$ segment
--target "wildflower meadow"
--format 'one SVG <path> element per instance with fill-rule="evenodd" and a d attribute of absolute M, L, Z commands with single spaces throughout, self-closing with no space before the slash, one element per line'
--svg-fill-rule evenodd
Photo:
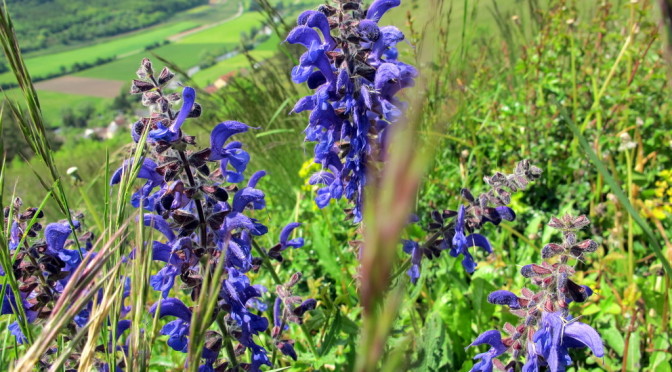
<path fill-rule="evenodd" d="M 219 1 L 175 0 L 161 4 L 92 2 L 81 8 L 58 1 L 3 2 L 0 13 L 4 99 L 0 111 L 0 200 L 4 213 L 0 229 L 0 371 L 341 371 L 345 372 L 392 371 L 637 371 L 672 372 L 672 242 L 672 3 L 668 0 L 263 0 Z M 35 61 L 68 54 L 77 67 L 41 65 L 48 75 L 34 76 Z M 174 30 L 180 32 L 165 39 L 158 36 L 140 52 L 130 44 Z M 79 48 L 96 62 L 78 63 Z M 122 95 L 106 97 L 103 90 L 121 87 Z M 113 123 L 103 129 L 91 127 L 98 120 Z M 61 121 L 53 122 L 55 106 L 62 110 Z M 51 19 L 40 26 L 36 18 L 48 13 Z"/>

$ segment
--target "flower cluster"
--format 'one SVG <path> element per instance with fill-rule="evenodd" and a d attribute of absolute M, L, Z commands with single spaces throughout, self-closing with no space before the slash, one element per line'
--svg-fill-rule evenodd
<path fill-rule="evenodd" d="M 287 327 L 289 322 L 299 324 L 303 324 L 303 316 L 306 312 L 314 309 L 318 303 L 313 299 L 308 299 L 304 301 L 299 297 L 293 295 L 292 289 L 298 282 L 301 278 L 301 273 L 295 273 L 288 282 L 282 285 L 278 285 L 276 289 L 278 296 L 275 301 L 273 310 L 274 322 L 274 326 L 271 333 L 277 347 L 283 354 L 291 357 L 292 359 L 297 360 L 297 356 L 293 346 L 295 341 L 288 339 L 282 339 L 282 333 Z"/>
<path fill-rule="evenodd" d="M 317 142 L 314 151 L 314 161 L 322 166 L 322 170 L 311 177 L 311 184 L 323 186 L 317 191 L 316 202 L 321 209 L 329 204 L 330 200 L 345 197 L 354 203 L 353 209 L 347 211 L 356 223 L 361 221 L 363 191 L 370 163 L 384 159 L 386 139 L 389 125 L 399 119 L 405 106 L 395 95 L 402 89 L 413 85 L 417 72 L 415 68 L 398 60 L 397 44 L 404 39 L 403 33 L 394 26 L 379 27 L 378 22 L 389 9 L 400 5 L 400 0 L 375 0 L 367 10 L 360 0 L 335 0 L 337 6 L 323 5 L 316 10 L 305 11 L 298 18 L 298 26 L 291 31 L 285 41 L 303 46 L 308 50 L 301 56 L 299 65 L 293 68 L 291 76 L 294 82 L 307 84 L 314 94 L 300 99 L 295 106 L 293 112 L 310 111 L 309 124 L 305 131 L 307 141 Z"/>
<path fill-rule="evenodd" d="M 290 239 L 292 231 L 301 225 L 294 222 L 281 231 L 279 244 L 267 251 L 258 246 L 261 257 L 253 257 L 254 238 L 267 234 L 268 228 L 250 215 L 250 211 L 264 209 L 266 205 L 264 192 L 257 188 L 257 182 L 267 174 L 263 171 L 255 172 L 245 184 L 243 174 L 250 159 L 241 142 L 230 140 L 232 136 L 249 130 L 248 125 L 234 121 L 223 122 L 214 127 L 210 136 L 210 147 L 194 150 L 195 138 L 184 134 L 181 128 L 187 118 L 200 116 L 200 110 L 193 87 L 184 87 L 181 94 L 167 92 L 173 74 L 165 67 L 156 78 L 150 60 L 144 59 L 138 72 L 139 81 L 134 79 L 131 92 L 142 94 L 142 103 L 149 108 L 150 115 L 134 123 L 132 136 L 137 143 L 145 136 L 149 149 L 136 177 L 146 180 L 143 186 L 132 195 L 133 206 L 145 208 L 144 223 L 160 232 L 163 238 L 152 242 L 153 260 L 161 262 L 163 267 L 149 280 L 152 288 L 161 293 L 162 300 L 151 308 L 151 313 L 174 318 L 161 329 L 161 334 L 168 336 L 168 345 L 175 350 L 187 353 L 192 311 L 179 297 L 175 288 L 178 277 L 182 287 L 195 301 L 202 289 L 203 280 L 223 260 L 226 278 L 221 284 L 216 312 L 224 311 L 225 335 L 209 330 L 203 355 L 202 371 L 214 370 L 217 363 L 223 340 L 236 339 L 239 343 L 236 356 L 250 349 L 252 361 L 237 365 L 247 370 L 258 371 L 263 364 L 271 365 L 265 349 L 254 340 L 254 336 L 266 331 L 269 323 L 266 317 L 257 314 L 255 307 L 263 306 L 260 300 L 265 288 L 251 283 L 247 273 L 259 270 L 264 259 L 274 258 L 282 261 L 282 251 L 288 247 L 297 248 L 303 246 L 303 238 Z M 132 165 L 129 160 L 112 176 L 111 184 L 119 183 L 130 170 Z M 235 359 L 225 363 L 236 369 Z M 179 104 L 179 110 L 172 109 Z"/>
<path fill-rule="evenodd" d="M 659 178 L 655 183 L 654 194 L 652 198 L 644 200 L 644 212 L 649 215 L 649 217 L 663 220 L 672 214 L 672 170 L 668 169 L 659 172 L 658 177 Z"/>
<path fill-rule="evenodd" d="M 488 351 L 477 355 L 475 359 L 479 360 L 470 371 L 492 371 L 493 365 L 502 370 L 511 371 L 518 370 L 521 365 L 524 372 L 539 371 L 541 367 L 548 367 L 551 372 L 564 371 L 572 362 L 568 350 L 572 348 L 590 348 L 595 356 L 602 357 L 604 353 L 601 339 L 598 333 L 588 325 L 580 322 L 569 313 L 569 305 L 573 302 L 584 302 L 594 292 L 587 286 L 578 284 L 571 279 L 576 269 L 569 264 L 570 260 L 583 261 L 585 253 L 594 252 L 598 246 L 592 239 L 577 241 L 577 232 L 591 223 L 585 216 L 574 217 L 569 214 L 561 218 L 552 218 L 548 225 L 562 232 L 564 240 L 560 243 L 549 243 L 541 251 L 542 263 L 523 266 L 520 273 L 540 289 L 536 292 L 527 288 L 522 288 L 520 296 L 505 290 L 498 290 L 488 295 L 488 301 L 494 304 L 507 305 L 513 314 L 522 319 L 519 325 L 515 326 L 508 323 L 503 327 L 509 336 L 503 339 L 499 330 L 489 330 L 480 335 L 470 346 L 486 344 L 491 347 Z M 496 358 L 507 352 L 512 355 L 512 360 L 506 365 Z M 518 361 L 525 352 L 525 365 Z"/>
<path fill-rule="evenodd" d="M 484 177 L 484 181 L 490 187 L 488 191 L 475 197 L 469 189 L 464 189 L 460 192 L 467 203 L 456 210 L 431 211 L 431 222 L 427 229 L 431 234 L 424 244 L 410 240 L 403 240 L 403 248 L 405 252 L 411 255 L 411 266 L 407 273 L 414 284 L 420 276 L 421 263 L 423 257 L 430 259 L 438 257 L 443 250 L 449 249 L 452 257 L 463 256 L 462 264 L 466 271 L 470 273 L 474 272 L 476 265 L 474 258 L 469 251 L 469 247 L 480 247 L 488 254 L 492 253 L 491 245 L 485 236 L 475 233 L 487 223 L 498 225 L 502 220 L 513 221 L 516 216 L 514 211 L 507 206 L 511 201 L 511 193 L 520 190 L 524 190 L 530 182 L 540 177 L 542 170 L 535 166 L 530 164 L 528 160 L 523 160 L 517 164 L 513 174 L 505 174 L 498 172 L 490 177 Z"/>
<path fill-rule="evenodd" d="M 22 211 L 23 201 L 19 198 L 15 198 L 11 206 L 4 208 L 4 223 L 10 226 L 8 252 L 12 267 L 0 267 L 0 276 L 6 276 L 10 269 L 18 285 L 18 295 L 10 285 L 0 286 L 2 308 L 0 315 L 14 314 L 17 320 L 9 325 L 9 329 L 19 345 L 29 341 L 22 325 L 37 324 L 40 320 L 48 318 L 77 269 L 88 256 L 97 254 L 92 250 L 94 236 L 91 232 L 81 232 L 83 216 L 79 214 L 73 222 L 74 228 L 80 233 L 75 241 L 72 226 L 65 220 L 43 226 L 40 222 L 44 217 L 44 213 L 36 208 L 28 208 Z M 66 328 L 69 335 L 74 334 L 88 323 L 93 302 L 89 301 L 87 305 L 75 315 Z M 54 356 L 42 355 L 41 363 L 47 366 Z M 130 308 L 122 307 L 120 317 L 124 317 Z M 123 298 L 129 294 L 125 290 Z"/>

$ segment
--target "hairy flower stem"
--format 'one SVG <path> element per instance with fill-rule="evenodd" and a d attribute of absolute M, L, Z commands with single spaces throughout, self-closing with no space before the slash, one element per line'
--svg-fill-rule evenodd
<path fill-rule="evenodd" d="M 207 250 L 207 233 L 206 220 L 201 201 L 200 199 L 194 199 L 194 203 L 195 203 L 199 220 L 200 238 L 204 249 Z M 180 150 L 176 152 L 178 152 L 180 158 L 183 163 L 190 187 L 195 188 L 197 187 L 187 159 L 184 151 Z"/>
<path fill-rule="evenodd" d="M 276 285 L 283 285 L 282 281 L 275 271 L 275 270 L 265 250 L 259 246 L 259 245 L 256 241 L 252 240 L 253 246 L 262 258 L 263 263 L 266 268 L 270 273 Z M 308 330 L 302 322 L 299 326 L 307 340 L 311 351 L 316 358 L 319 355 L 311 335 Z"/>
<path fill-rule="evenodd" d="M 232 372 L 238 372 L 238 363 L 236 357 L 235 352 L 228 329 L 223 319 L 224 314 L 225 313 L 221 312 L 216 318 L 216 322 L 222 332 L 223 336 L 222 340 L 224 344 L 227 355 L 231 364 L 232 364 L 231 369 Z"/>

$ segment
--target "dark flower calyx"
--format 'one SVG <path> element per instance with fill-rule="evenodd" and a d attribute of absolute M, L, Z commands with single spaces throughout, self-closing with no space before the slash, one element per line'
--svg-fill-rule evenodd
<path fill-rule="evenodd" d="M 174 73 L 170 71 L 168 67 L 163 67 L 163 68 L 159 75 L 158 81 L 159 85 L 163 85 L 172 79 L 175 75 Z"/>
<path fill-rule="evenodd" d="M 546 276 L 551 274 L 552 270 L 546 267 L 534 264 L 530 264 L 522 267 L 521 270 L 522 275 L 527 278 L 539 276 Z"/>
<path fill-rule="evenodd" d="M 133 80 L 131 85 L 130 92 L 132 94 L 138 94 L 150 91 L 150 90 L 155 89 L 155 87 L 152 83 L 140 80 Z"/>

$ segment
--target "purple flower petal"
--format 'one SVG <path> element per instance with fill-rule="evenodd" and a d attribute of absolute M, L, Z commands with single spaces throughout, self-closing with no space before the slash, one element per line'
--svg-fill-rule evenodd
<path fill-rule="evenodd" d="M 183 102 L 180 110 L 174 122 L 170 128 L 170 132 L 177 133 L 184 122 L 193 108 L 195 102 L 196 94 L 194 89 L 188 86 L 184 88 L 182 94 L 182 100 Z"/>
<path fill-rule="evenodd" d="M 590 348 L 595 356 L 602 358 L 604 354 L 602 339 L 595 329 L 588 325 L 577 321 L 573 321 L 565 326 L 563 339 L 573 339 Z"/>
<path fill-rule="evenodd" d="M 262 170 L 255 172 L 251 178 L 249 180 L 247 186 L 252 188 L 256 187 L 257 184 L 259 180 L 267 174 L 266 171 Z"/>
<path fill-rule="evenodd" d="M 485 250 L 486 252 L 491 253 L 493 252 L 492 248 L 488 240 L 483 235 L 477 234 L 472 234 L 466 237 L 466 246 L 468 247 L 472 247 L 474 246 L 479 247 Z"/>
<path fill-rule="evenodd" d="M 211 133 L 211 151 L 210 160 L 213 161 L 223 159 L 226 155 L 223 149 L 225 143 L 232 135 L 248 131 L 250 127 L 245 124 L 235 121 L 226 121 L 215 126 Z"/>
<path fill-rule="evenodd" d="M 488 302 L 499 305 L 506 305 L 513 309 L 518 309 L 522 306 L 520 306 L 519 298 L 513 293 L 509 291 L 503 290 L 498 290 L 491 293 L 488 297 Z"/>
<path fill-rule="evenodd" d="M 47 244 L 50 250 L 57 252 L 63 249 L 65 242 L 69 236 L 72 232 L 70 226 L 60 223 L 52 223 L 47 226 L 44 233 Z"/>
<path fill-rule="evenodd" d="M 300 44 L 309 49 L 311 45 L 315 43 L 320 44 L 321 40 L 317 32 L 313 29 L 309 27 L 305 26 L 298 26 L 291 31 L 287 37 L 286 41 L 291 44 Z"/>
<path fill-rule="evenodd" d="M 163 234 L 170 241 L 175 240 L 175 235 L 170 227 L 163 217 L 153 214 L 145 214 L 143 219 L 145 226 L 149 226 L 154 228 Z"/>
<path fill-rule="evenodd" d="M 232 205 L 232 211 L 238 212 L 242 212 L 249 204 L 257 202 L 264 199 L 265 196 L 263 192 L 260 190 L 248 187 L 246 187 L 236 192 Z"/>
<path fill-rule="evenodd" d="M 191 309 L 190 311 L 182 301 L 176 298 L 168 298 L 159 301 L 150 307 L 150 312 L 153 316 L 160 303 L 159 317 L 162 318 L 168 316 L 173 316 L 181 319 L 186 322 L 190 322 L 192 314 Z"/>
<path fill-rule="evenodd" d="M 300 223 L 295 222 L 287 225 L 283 228 L 280 234 L 280 243 L 284 246 L 287 242 L 289 237 L 294 229 L 298 228 L 302 224 Z"/>
<path fill-rule="evenodd" d="M 374 21 L 378 22 L 387 11 L 392 8 L 400 5 L 401 0 L 375 0 L 371 5 L 367 11 L 366 18 Z"/>

